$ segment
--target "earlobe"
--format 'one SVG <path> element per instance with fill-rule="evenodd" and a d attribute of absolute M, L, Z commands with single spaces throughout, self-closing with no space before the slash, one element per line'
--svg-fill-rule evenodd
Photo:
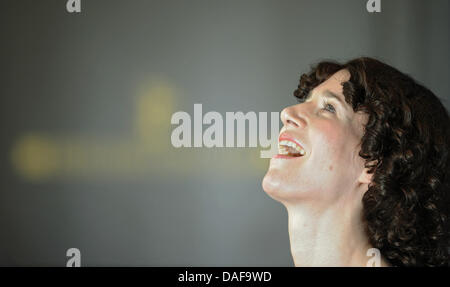
<path fill-rule="evenodd" d="M 376 168 L 378 165 L 378 161 L 373 161 L 366 165 L 366 166 L 370 166 L 364 168 L 359 178 L 359 182 L 363 184 L 368 184 L 372 182 L 373 176 L 376 170 Z M 374 171 L 371 173 L 369 173 L 369 170 L 373 168 L 374 167 L 375 167 Z"/>
<path fill-rule="evenodd" d="M 363 184 L 368 184 L 372 182 L 373 174 L 368 172 L 369 170 L 368 168 L 364 168 L 359 178 L 359 182 Z"/>

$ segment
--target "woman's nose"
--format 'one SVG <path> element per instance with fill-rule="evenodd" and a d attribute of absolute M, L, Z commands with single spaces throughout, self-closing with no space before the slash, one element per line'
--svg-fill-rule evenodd
<path fill-rule="evenodd" d="M 306 126 L 306 122 L 304 117 L 303 116 L 302 111 L 300 111 L 298 107 L 294 106 L 290 106 L 283 109 L 280 116 L 281 116 L 281 120 L 285 126 L 290 126 L 295 128 L 304 127 Z"/>

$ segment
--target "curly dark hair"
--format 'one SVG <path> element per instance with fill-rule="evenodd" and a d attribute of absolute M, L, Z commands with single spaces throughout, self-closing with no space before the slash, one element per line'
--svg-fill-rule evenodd
<path fill-rule="evenodd" d="M 350 74 L 350 80 L 342 84 L 345 99 L 355 112 L 362 111 L 368 114 L 368 119 L 361 142 L 361 150 L 359 154 L 365 161 L 365 166 L 372 175 L 372 181 L 363 197 L 363 218 L 370 243 L 379 250 L 392 266 L 449 266 L 449 260 L 449 193 L 450 187 L 449 180 L 450 121 L 447 111 L 439 99 L 431 91 L 400 71 L 375 59 L 364 57 L 355 59 L 343 64 L 331 61 L 325 61 L 313 66 L 310 72 L 301 76 L 299 85 L 293 94 L 300 102 L 304 101 L 312 89 L 341 69 L 346 69 Z"/>

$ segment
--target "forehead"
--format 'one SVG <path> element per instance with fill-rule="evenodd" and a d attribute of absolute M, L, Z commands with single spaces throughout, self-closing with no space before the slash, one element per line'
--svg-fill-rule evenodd
<path fill-rule="evenodd" d="M 315 92 L 320 92 L 326 90 L 328 90 L 335 94 L 343 96 L 343 90 L 342 83 L 346 82 L 351 79 L 350 78 L 350 74 L 346 69 L 342 69 L 332 75 L 325 81 L 316 87 L 314 89 Z"/>

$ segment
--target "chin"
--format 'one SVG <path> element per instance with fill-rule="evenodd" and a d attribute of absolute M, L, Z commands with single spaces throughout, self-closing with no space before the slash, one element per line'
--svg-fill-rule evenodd
<path fill-rule="evenodd" d="M 280 202 L 286 201 L 289 196 L 287 195 L 282 187 L 283 186 L 281 177 L 277 176 L 277 172 L 269 170 L 266 174 L 262 181 L 262 187 L 265 192 L 273 199 Z"/>
<path fill-rule="evenodd" d="M 285 205 L 289 203 L 302 201 L 309 200 L 316 200 L 319 198 L 320 192 L 318 189 L 304 189 L 304 183 L 298 182 L 295 183 L 290 181 L 288 177 L 284 176 L 277 170 L 268 170 L 262 181 L 262 187 L 265 192 L 273 199 Z"/>
<path fill-rule="evenodd" d="M 280 183 L 277 179 L 276 181 L 272 175 L 272 172 L 269 170 L 264 177 L 262 181 L 262 187 L 265 192 L 270 196 L 275 193 L 279 189 Z"/>

